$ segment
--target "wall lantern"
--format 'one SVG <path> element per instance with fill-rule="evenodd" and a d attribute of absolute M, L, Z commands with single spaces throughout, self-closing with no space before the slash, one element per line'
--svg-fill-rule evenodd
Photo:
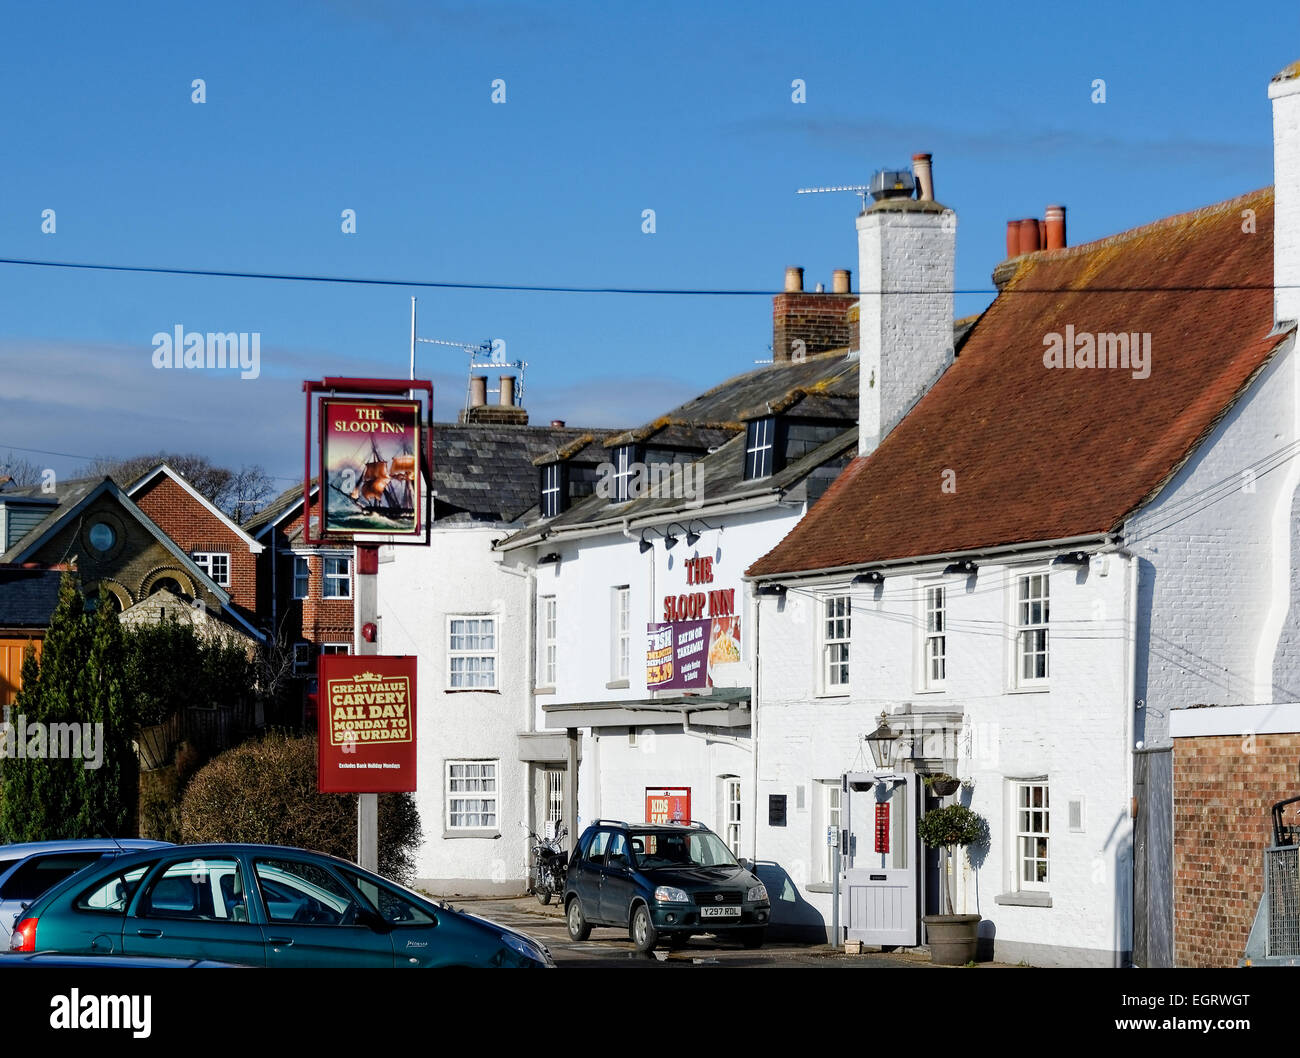
<path fill-rule="evenodd" d="M 883 574 L 879 571 L 871 571 L 866 573 L 860 574 L 853 578 L 851 583 L 855 585 L 860 584 L 870 584 L 874 585 L 883 583 Z"/>
<path fill-rule="evenodd" d="M 671 532 L 673 524 L 675 524 L 688 536 L 688 545 L 692 543 L 689 531 L 679 523 L 673 523 L 669 523 L 664 534 L 665 549 L 671 549 L 678 541 L 679 537 Z M 694 538 L 698 540 L 698 535 Z"/>
<path fill-rule="evenodd" d="M 878 727 L 864 739 L 867 743 L 877 768 L 884 769 L 890 766 L 894 742 L 900 737 L 899 733 L 890 728 L 886 713 L 882 710 Z"/>
<path fill-rule="evenodd" d="M 558 563 L 561 558 L 560 554 L 557 552 L 552 552 L 541 556 L 537 559 L 538 564 L 547 564 Z"/>

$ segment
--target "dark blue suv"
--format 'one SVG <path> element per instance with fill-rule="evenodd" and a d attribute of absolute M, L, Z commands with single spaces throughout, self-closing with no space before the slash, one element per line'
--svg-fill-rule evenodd
<path fill-rule="evenodd" d="M 569 933 L 576 942 L 587 939 L 594 925 L 628 929 L 638 952 L 650 952 L 662 940 L 681 944 L 693 934 L 731 935 L 752 949 L 762 946 L 770 916 L 770 905 L 766 889 L 756 876 L 739 863 L 722 840 L 701 823 L 634 824 L 599 819 L 584 830 L 570 862 L 565 893 L 565 910 Z"/>

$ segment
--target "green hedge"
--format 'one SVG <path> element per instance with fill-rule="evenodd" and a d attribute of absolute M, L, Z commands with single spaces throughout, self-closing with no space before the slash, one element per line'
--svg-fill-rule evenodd
<path fill-rule="evenodd" d="M 263 740 L 245 743 L 218 756 L 194 775 L 186 790 L 181 807 L 181 837 L 185 843 L 234 842 L 288 845 L 333 854 L 352 861 L 356 858 L 356 796 L 317 793 L 317 742 L 315 737 L 291 737 L 271 732 Z M 379 868 L 382 875 L 409 885 L 414 876 L 414 854 L 422 839 L 419 815 L 411 794 L 386 794 L 379 797 Z"/>

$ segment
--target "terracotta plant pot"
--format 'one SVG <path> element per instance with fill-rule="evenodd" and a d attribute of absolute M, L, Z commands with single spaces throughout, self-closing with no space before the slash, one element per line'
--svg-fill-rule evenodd
<path fill-rule="evenodd" d="M 964 965 L 974 959 L 978 942 L 978 925 L 982 918 L 978 915 L 927 915 L 922 917 L 926 927 L 932 962 L 941 965 Z"/>

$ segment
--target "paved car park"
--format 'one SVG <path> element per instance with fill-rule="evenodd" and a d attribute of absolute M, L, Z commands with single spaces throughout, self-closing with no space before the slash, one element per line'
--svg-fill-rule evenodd
<path fill-rule="evenodd" d="M 577 942 L 570 940 L 561 908 L 555 903 L 544 907 L 532 898 L 448 898 L 452 906 L 519 931 L 545 944 L 559 968 L 676 968 L 711 967 L 890 968 L 934 968 L 927 954 L 918 952 L 869 953 L 850 957 L 825 945 L 802 945 L 772 940 L 757 950 L 746 950 L 738 943 L 696 936 L 680 949 L 661 948 L 649 955 L 638 955 L 626 931 L 596 927 L 587 941 Z"/>

